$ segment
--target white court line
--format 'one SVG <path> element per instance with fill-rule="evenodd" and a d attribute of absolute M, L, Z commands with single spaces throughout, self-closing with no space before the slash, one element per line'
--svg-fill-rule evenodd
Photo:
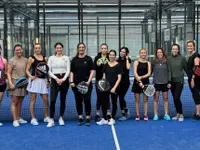
<path fill-rule="evenodd" d="M 114 140 L 116 148 L 116 150 L 120 150 L 120 146 L 118 140 L 115 129 L 114 125 L 111 125 L 111 128 Z"/>

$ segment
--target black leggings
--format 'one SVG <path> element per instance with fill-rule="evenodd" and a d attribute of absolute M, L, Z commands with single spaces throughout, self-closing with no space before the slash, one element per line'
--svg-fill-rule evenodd
<path fill-rule="evenodd" d="M 96 89 L 96 99 L 97 97 L 96 104 L 96 110 L 100 110 L 101 104 L 100 105 L 101 93 L 102 93 L 97 87 L 98 80 L 95 85 Z"/>
<path fill-rule="evenodd" d="M 181 96 L 181 95 L 183 87 L 183 82 L 172 82 L 171 85 L 171 92 L 174 100 L 174 104 L 176 109 L 176 112 L 180 114 L 183 114 L 182 105 L 181 98 L 180 100 Z"/>
<path fill-rule="evenodd" d="M 76 87 L 72 88 L 72 89 L 74 93 L 76 105 L 76 108 L 78 115 L 82 115 L 83 113 L 83 101 L 84 103 L 86 116 L 90 116 L 91 112 L 91 99 L 92 87 L 92 83 L 89 87 L 88 92 L 85 94 L 81 94 Z"/>
<path fill-rule="evenodd" d="M 199 105 L 200 103 L 200 88 L 198 87 L 200 83 L 199 84 L 200 81 L 196 80 L 195 79 L 195 84 L 194 88 L 191 88 L 191 84 L 189 83 L 191 83 L 191 79 L 188 79 L 188 83 L 192 94 L 193 99 L 195 103 L 195 105 Z"/>
<path fill-rule="evenodd" d="M 103 115 L 104 120 L 105 119 L 107 119 L 107 111 L 109 110 L 110 104 L 109 106 L 110 102 L 108 101 L 110 101 L 110 97 L 111 95 L 112 107 L 112 118 L 115 118 L 115 116 L 117 112 L 117 101 L 118 95 L 116 94 L 114 94 L 110 92 L 102 92 L 101 95 L 101 103 Z"/>
<path fill-rule="evenodd" d="M 122 84 L 120 85 L 119 96 L 120 106 L 121 110 L 125 110 L 127 107 L 125 99 L 125 96 L 129 88 L 129 84 L 130 86 L 129 82 L 128 84 Z"/>
<path fill-rule="evenodd" d="M 66 103 L 66 97 L 69 87 L 69 81 L 68 77 L 62 84 L 62 85 L 59 86 L 56 81 L 55 79 L 51 78 L 50 96 L 50 118 L 54 118 L 55 110 L 56 98 L 57 100 L 58 93 L 60 90 L 60 114 L 61 118 L 64 114 L 64 113 L 66 106 L 65 107 Z M 62 78 L 64 77 L 64 73 L 63 75 L 57 74 L 59 75 L 55 74 L 58 78 Z"/>

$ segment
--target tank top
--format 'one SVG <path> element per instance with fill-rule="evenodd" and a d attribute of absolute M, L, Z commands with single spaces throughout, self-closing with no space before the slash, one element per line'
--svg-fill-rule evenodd
<path fill-rule="evenodd" d="M 5 71 L 5 63 L 4 65 L 3 60 L 1 56 L 0 59 L 0 70 L 3 70 L 1 71 L 0 72 L 0 85 L 7 83 L 6 82 L 6 76 L 4 79 L 3 75 L 4 73 L 1 72 L 4 71 Z M 2 79 L 2 77 L 3 77 L 3 78 Z"/>
<path fill-rule="evenodd" d="M 137 72 L 138 76 L 142 76 L 148 73 L 148 62 L 142 62 L 138 61 Z M 149 78 L 147 78 L 140 80 L 144 83 L 142 84 L 149 84 Z M 135 79 L 134 78 L 134 83 L 137 84 L 137 80 Z"/>
<path fill-rule="evenodd" d="M 43 55 L 43 60 L 38 60 L 34 55 L 30 56 L 34 59 L 34 62 L 32 64 L 32 68 L 31 66 L 32 71 L 31 75 L 34 76 L 35 76 L 35 70 L 38 64 L 42 62 L 45 62 L 45 58 Z M 41 78 L 45 78 L 45 76 L 41 76 L 43 77 L 38 77 Z"/>

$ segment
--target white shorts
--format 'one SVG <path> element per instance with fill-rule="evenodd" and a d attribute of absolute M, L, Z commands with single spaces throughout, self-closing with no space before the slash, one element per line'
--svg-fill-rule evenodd
<path fill-rule="evenodd" d="M 47 82 L 46 79 L 39 78 L 35 78 L 31 83 L 31 79 L 29 77 L 29 82 L 27 87 L 27 91 L 34 93 L 44 94 L 48 94 Z"/>

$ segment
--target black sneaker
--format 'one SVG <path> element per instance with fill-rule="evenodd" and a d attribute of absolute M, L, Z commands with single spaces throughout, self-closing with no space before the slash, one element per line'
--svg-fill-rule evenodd
<path fill-rule="evenodd" d="M 195 113 L 192 117 L 193 120 L 200 120 L 200 116 L 196 114 Z"/>
<path fill-rule="evenodd" d="M 86 126 L 90 126 L 90 119 L 86 119 L 85 124 Z"/>
<path fill-rule="evenodd" d="M 96 121 L 94 122 L 99 122 L 101 119 L 99 115 L 96 115 L 94 120 Z"/>
<path fill-rule="evenodd" d="M 84 124 L 83 118 L 79 118 L 78 125 L 80 126 Z"/>

